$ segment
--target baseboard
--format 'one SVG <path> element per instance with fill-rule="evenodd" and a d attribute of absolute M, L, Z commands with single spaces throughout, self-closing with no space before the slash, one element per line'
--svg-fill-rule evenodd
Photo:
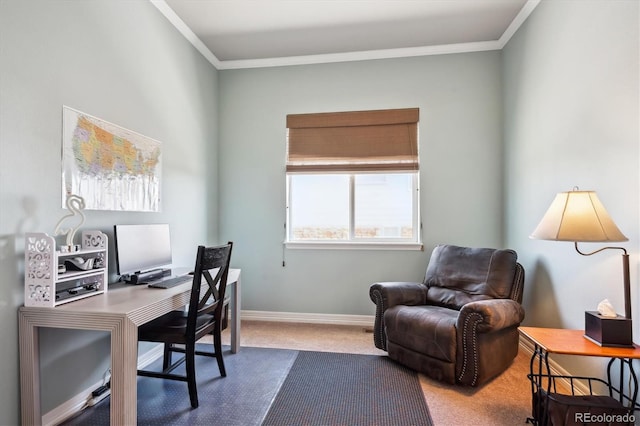
<path fill-rule="evenodd" d="M 42 426 L 54 426 L 70 418 L 84 409 L 91 396 L 92 391 L 103 385 L 103 381 L 99 381 L 88 388 L 82 391 L 70 399 L 48 412 L 42 416 Z"/>
<path fill-rule="evenodd" d="M 570 376 L 572 375 L 553 359 L 549 358 L 549 362 L 550 374 L 561 376 Z M 520 346 L 530 357 L 534 352 L 534 344 L 529 340 L 520 335 Z M 588 386 L 580 381 L 575 381 L 573 384 L 573 389 L 577 395 L 588 395 L 590 394 Z M 559 384 L 560 383 L 568 389 L 572 389 L 571 383 L 566 379 L 558 379 Z"/>
<path fill-rule="evenodd" d="M 50 411 L 46 413 L 42 416 L 42 426 L 52 426 L 57 425 L 67 420 L 81 411 L 85 408 L 88 401 L 91 397 L 92 392 L 105 383 L 100 381 L 83 390 L 73 397 Z M 163 355 L 163 349 L 162 345 L 157 345 L 138 358 L 138 368 L 141 369 L 147 366 Z"/>
<path fill-rule="evenodd" d="M 162 357 L 164 353 L 163 344 L 158 344 L 138 358 L 138 369 L 143 369 L 158 359 Z"/>
<path fill-rule="evenodd" d="M 304 323 L 326 324 L 339 325 L 352 325 L 368 327 L 374 327 L 374 315 L 356 315 L 334 314 L 301 313 L 287 312 L 258 311 L 248 310 L 241 310 L 241 316 L 242 320 L 255 321 L 266 321 L 281 322 Z"/>

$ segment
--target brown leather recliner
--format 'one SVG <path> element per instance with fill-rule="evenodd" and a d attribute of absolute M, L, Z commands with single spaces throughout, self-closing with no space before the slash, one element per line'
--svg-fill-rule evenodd
<path fill-rule="evenodd" d="M 461 247 L 441 244 L 433 250 L 423 282 L 380 282 L 370 286 L 370 296 L 376 307 L 374 334 L 375 346 L 388 352 L 390 358 L 434 379 L 454 384 L 478 386 L 498 375 L 510 365 L 518 352 L 519 334 L 517 328 L 525 316 L 521 305 L 524 276 L 524 270 L 517 260 L 517 253 L 512 250 Z"/>

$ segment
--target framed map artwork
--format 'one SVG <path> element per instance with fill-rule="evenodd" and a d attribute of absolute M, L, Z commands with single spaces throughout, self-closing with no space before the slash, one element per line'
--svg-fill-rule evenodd
<path fill-rule="evenodd" d="M 101 210 L 136 211 L 155 212 L 160 211 L 161 187 L 162 143 L 155 140 L 68 107 L 63 105 L 63 140 L 62 203 L 64 208 L 68 196 L 74 194 L 83 197 L 86 209 Z"/>

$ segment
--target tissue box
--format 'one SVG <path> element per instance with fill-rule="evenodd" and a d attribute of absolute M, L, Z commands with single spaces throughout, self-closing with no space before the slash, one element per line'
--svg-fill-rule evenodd
<path fill-rule="evenodd" d="M 614 318 L 610 317 L 604 317 L 596 311 L 585 311 L 585 336 L 596 343 L 601 346 L 618 347 L 633 347 L 632 324 L 632 320 L 618 315 Z"/>

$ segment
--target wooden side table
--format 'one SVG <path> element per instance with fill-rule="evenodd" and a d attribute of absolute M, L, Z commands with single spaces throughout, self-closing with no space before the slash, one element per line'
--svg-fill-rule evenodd
<path fill-rule="evenodd" d="M 586 380 L 591 388 L 592 382 L 600 382 L 609 388 L 609 398 L 616 396 L 621 406 L 627 406 L 630 413 L 640 408 L 636 401 L 638 394 L 638 379 L 632 363 L 632 359 L 640 359 L 640 346 L 634 344 L 634 348 L 602 347 L 586 338 L 583 330 L 576 330 L 530 327 L 519 327 L 520 334 L 534 344 L 534 351 L 531 358 L 529 376 L 532 388 L 532 417 L 526 421 L 536 424 L 545 424 L 546 419 L 541 415 L 547 413 L 546 408 L 540 401 L 536 401 L 538 391 L 543 390 L 548 394 L 555 391 L 555 378 L 561 378 L 566 379 L 571 383 L 573 395 L 573 379 Z M 607 380 L 590 377 L 576 377 L 554 376 L 550 372 L 548 356 L 553 353 L 558 354 L 610 358 L 607 368 Z M 613 386 L 612 381 L 613 367 L 617 360 L 619 364 L 619 387 Z M 629 395 L 625 394 L 624 377 L 625 369 L 629 375 Z"/>

